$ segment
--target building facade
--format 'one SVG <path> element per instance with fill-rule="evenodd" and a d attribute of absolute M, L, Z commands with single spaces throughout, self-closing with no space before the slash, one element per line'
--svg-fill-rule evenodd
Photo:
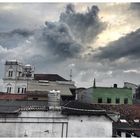
<path fill-rule="evenodd" d="M 33 67 L 30 65 L 24 65 L 21 63 L 15 60 L 9 60 L 11 61 L 6 61 L 5 64 L 5 68 L 3 82 L 3 92 L 10 93 L 25 93 L 27 90 L 27 86 L 28 82 L 32 80 L 33 79 L 34 71 Z"/>
<path fill-rule="evenodd" d="M 0 132 L 0 137 L 49 137 L 53 138 L 70 137 L 90 137 L 88 138 L 97 137 L 112 137 L 113 134 L 112 129 L 112 125 L 113 121 L 107 115 L 106 111 L 102 110 L 97 110 L 89 105 L 87 105 L 71 102 L 66 103 L 64 106 L 49 106 L 49 107 L 44 103 L 39 105 L 39 104 L 35 106 L 33 102 L 29 105 L 25 104 L 20 105 L 23 107 L 19 108 L 18 107 L 20 106 L 15 105 L 11 107 L 7 106 L 0 106 L 0 128 L 1 134 Z M 71 105 L 75 105 L 72 108 Z"/>
<path fill-rule="evenodd" d="M 90 87 L 92 88 L 85 89 L 79 92 L 78 95 L 78 100 L 83 102 L 90 103 L 109 104 L 132 104 L 133 98 L 133 96 L 132 89 L 128 88 L 124 88 L 110 87 Z"/>
<path fill-rule="evenodd" d="M 67 80 L 57 74 L 34 74 L 34 68 L 30 65 L 24 65 L 21 63 L 15 60 L 5 61 L 5 68 L 3 82 L 3 92 L 7 93 L 11 93 L 16 94 L 16 93 L 21 94 L 32 92 L 32 93 L 46 92 L 46 93 L 52 90 L 60 91 L 61 95 L 62 96 L 68 98 L 68 97 L 72 97 L 73 95 L 71 91 L 72 88 L 72 90 L 76 88 L 73 81 Z"/>

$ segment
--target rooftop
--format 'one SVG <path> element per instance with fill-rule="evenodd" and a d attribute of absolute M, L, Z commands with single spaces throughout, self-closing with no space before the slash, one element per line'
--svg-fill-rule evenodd
<path fill-rule="evenodd" d="M 62 106 L 62 114 L 67 115 L 107 115 L 106 110 L 101 109 L 90 104 L 78 102 L 79 101 L 70 101 L 66 103 Z"/>
<path fill-rule="evenodd" d="M 65 79 L 64 78 L 57 74 L 34 74 L 34 79 L 37 80 L 42 80 L 55 81 L 69 81 Z"/>
<path fill-rule="evenodd" d="M 139 119 L 140 121 L 140 105 L 138 104 L 131 105 L 125 104 L 117 105 L 113 105 L 109 104 L 111 105 L 105 104 L 93 104 L 94 107 L 99 107 L 97 108 L 103 109 L 107 111 L 118 112 L 120 113 L 121 118 L 127 120 L 128 122 L 132 122 L 137 119 Z"/>
<path fill-rule="evenodd" d="M 22 100 L 27 99 L 27 95 L 23 94 L 12 94 L 4 93 L 0 93 L 0 100 Z"/>
<path fill-rule="evenodd" d="M 14 60 L 9 60 L 11 61 L 7 61 L 6 60 L 5 65 L 18 65 L 18 61 Z"/>
<path fill-rule="evenodd" d="M 0 114 L 16 114 L 20 112 L 20 107 L 18 106 L 7 106 L 1 105 L 0 108 Z"/>

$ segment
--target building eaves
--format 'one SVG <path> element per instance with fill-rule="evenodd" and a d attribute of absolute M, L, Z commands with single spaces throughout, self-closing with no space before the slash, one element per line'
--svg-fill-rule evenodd
<path fill-rule="evenodd" d="M 100 115 L 103 115 L 109 118 L 110 119 L 107 115 L 107 114 L 106 110 L 101 109 L 93 106 L 93 105 L 85 103 L 83 103 L 76 101 L 70 101 L 66 103 L 62 106 L 62 110 L 61 113 L 64 115 L 98 115 L 96 116 Z"/>

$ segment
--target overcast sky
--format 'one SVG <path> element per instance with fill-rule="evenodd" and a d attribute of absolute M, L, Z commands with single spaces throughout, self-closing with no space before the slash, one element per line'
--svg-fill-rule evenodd
<path fill-rule="evenodd" d="M 4 66 L 5 61 L 11 59 L 15 59 L 24 63 L 25 64 L 31 64 L 35 66 L 36 73 L 55 73 L 59 74 L 68 80 L 71 68 L 72 69 L 73 79 L 78 87 L 82 86 L 89 87 L 93 85 L 93 79 L 96 78 L 97 86 L 111 86 L 115 83 L 122 87 L 124 81 L 131 82 L 136 84 L 140 84 L 140 19 L 139 21 L 140 13 L 140 3 L 65 3 L 16 3 L 1 3 L 0 6 L 0 77 L 3 78 Z"/>

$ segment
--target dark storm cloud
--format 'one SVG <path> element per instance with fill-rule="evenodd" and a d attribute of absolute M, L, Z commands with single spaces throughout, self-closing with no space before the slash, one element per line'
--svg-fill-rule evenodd
<path fill-rule="evenodd" d="M 74 58 L 80 56 L 81 52 L 81 50 L 87 45 L 84 45 L 88 43 L 94 39 L 95 39 L 98 34 L 105 28 L 105 23 L 100 22 L 100 20 L 98 16 L 99 10 L 97 6 L 92 6 L 90 9 L 89 7 L 86 13 L 80 13 L 76 12 L 75 7 L 74 5 L 70 4 L 69 3 L 66 7 L 65 12 L 60 14 L 60 18 L 58 22 L 46 22 L 46 26 L 36 30 L 32 31 L 22 29 L 18 29 L 4 33 L 0 33 L 0 45 L 7 48 L 14 48 L 20 45 L 25 43 L 26 40 L 29 40 L 34 45 L 38 48 L 42 49 L 44 54 L 45 51 L 48 60 L 48 52 L 50 53 L 49 56 L 52 54 L 53 57 L 51 57 L 53 60 L 56 59 L 64 60 L 64 58 Z M 33 40 L 28 39 L 31 35 L 34 39 Z M 82 44 L 84 41 L 85 44 Z"/>
<path fill-rule="evenodd" d="M 30 31 L 26 29 L 16 29 L 12 31 L 8 34 L 12 35 L 16 35 L 14 34 L 20 35 L 24 37 L 29 37 L 27 36 L 33 35 L 33 31 Z"/>
<path fill-rule="evenodd" d="M 82 47 L 80 44 L 75 41 L 68 26 L 66 24 L 57 22 L 55 23 L 50 22 L 46 22 L 46 27 L 44 27 L 41 31 L 41 35 L 38 39 L 38 41 L 40 41 L 42 47 L 48 51 L 48 50 L 53 53 L 54 56 L 58 56 L 58 57 L 63 59 L 64 58 L 68 58 L 77 56 L 77 55 L 80 51 Z"/>
<path fill-rule="evenodd" d="M 81 52 L 82 49 L 86 46 L 85 44 L 89 43 L 94 40 L 99 33 L 104 29 L 106 24 L 101 22 L 98 16 L 99 10 L 100 9 L 96 6 L 91 6 L 93 7 L 87 9 L 89 10 L 85 13 L 80 13 L 76 12 L 75 6 L 72 4 L 68 4 L 66 7 L 65 12 L 61 13 L 60 18 L 58 22 L 46 22 L 46 28 L 45 26 L 42 30 L 41 28 L 41 34 L 39 38 L 37 39 L 39 43 L 39 45 L 46 49 L 47 52 L 48 50 L 55 56 L 53 57 L 57 56 L 62 60 L 65 58 L 69 58 L 76 57 L 80 56 Z"/>
<path fill-rule="evenodd" d="M 128 34 L 124 37 L 123 37 L 116 41 L 109 43 L 106 47 L 98 49 L 97 51 L 98 51 L 94 56 L 95 58 L 102 59 L 107 59 L 113 61 L 111 60 L 116 60 L 121 58 L 124 57 L 133 59 L 134 58 L 140 58 L 140 29 L 139 29 L 134 32 L 130 32 L 132 33 Z"/>
<path fill-rule="evenodd" d="M 60 22 L 65 23 L 69 26 L 72 32 L 76 38 L 77 39 L 83 43 L 89 43 L 95 39 L 98 34 L 102 32 L 105 28 L 106 27 L 106 23 L 101 22 L 98 16 L 99 10 L 100 9 L 96 6 L 92 6 L 90 9 L 89 7 L 86 13 L 80 13 L 76 12 L 75 7 L 73 4 L 68 4 L 64 13 L 61 13 L 60 20 Z"/>
<path fill-rule="evenodd" d="M 8 48 L 12 48 L 17 47 L 19 43 L 21 44 L 27 39 L 28 39 L 29 36 L 33 35 L 33 31 L 30 31 L 26 29 L 17 29 L 13 30 L 9 32 L 1 32 L 0 35 L 0 45 L 2 45 L 4 47 Z"/>

